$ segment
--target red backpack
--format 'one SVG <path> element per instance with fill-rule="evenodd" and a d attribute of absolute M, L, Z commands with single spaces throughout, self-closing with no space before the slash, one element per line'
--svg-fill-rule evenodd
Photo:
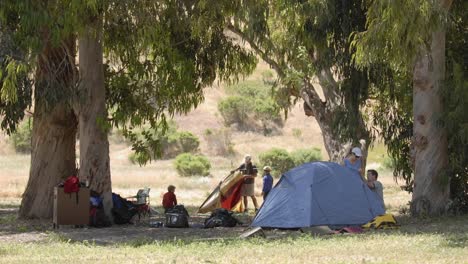
<path fill-rule="evenodd" d="M 64 183 L 64 192 L 67 193 L 76 193 L 78 192 L 80 188 L 79 184 L 79 180 L 77 176 L 71 176 L 67 178 Z"/>

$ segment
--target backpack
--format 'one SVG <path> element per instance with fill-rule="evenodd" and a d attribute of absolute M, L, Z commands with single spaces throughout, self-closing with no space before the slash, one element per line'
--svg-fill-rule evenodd
<path fill-rule="evenodd" d="M 166 221 L 165 226 L 167 227 L 182 228 L 189 227 L 189 223 L 188 218 L 189 220 L 189 215 L 187 211 L 183 205 L 177 205 L 172 208 L 168 209 L 166 213 Z"/>
<path fill-rule="evenodd" d="M 137 208 L 129 201 L 123 198 L 119 195 L 114 193 L 112 193 L 113 205 L 112 212 L 115 224 L 124 224 L 131 223 L 131 220 L 133 217 L 137 212 Z"/>
<path fill-rule="evenodd" d="M 183 215 L 186 215 L 188 218 L 189 216 L 188 212 L 184 206 L 185 205 L 177 205 L 173 207 L 168 209 L 166 213 L 185 214 Z"/>
<path fill-rule="evenodd" d="M 237 225 L 238 224 L 243 224 L 238 220 L 232 216 L 233 212 L 222 208 L 215 210 L 208 219 L 205 220 L 204 226 L 205 228 L 224 227 L 233 227 Z"/>
<path fill-rule="evenodd" d="M 67 178 L 64 183 L 64 192 L 67 193 L 75 193 L 79 192 L 80 187 L 79 180 L 77 176 L 71 176 Z"/>

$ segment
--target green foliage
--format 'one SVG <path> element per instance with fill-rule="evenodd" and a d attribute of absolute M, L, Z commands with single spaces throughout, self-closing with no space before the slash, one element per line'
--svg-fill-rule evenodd
<path fill-rule="evenodd" d="M 32 118 L 27 118 L 21 122 L 16 130 L 12 135 L 11 133 L 10 139 L 14 148 L 16 152 L 25 153 L 30 153 L 31 151 L 31 146 L 32 124 Z"/>
<path fill-rule="evenodd" d="M 267 134 L 271 129 L 271 124 L 282 125 L 282 120 L 280 114 L 280 108 L 274 99 L 271 94 L 271 86 L 269 86 L 257 81 L 245 81 L 227 87 L 226 91 L 232 95 L 218 103 L 218 109 L 222 116 L 226 125 L 238 124 L 242 129 L 251 130 L 255 130 L 255 126 L 258 125 L 255 120 L 259 120 L 261 124 L 264 133 Z"/>
<path fill-rule="evenodd" d="M 148 159 L 149 158 L 144 155 L 147 153 L 138 152 L 140 153 L 132 152 L 131 152 L 128 157 L 130 162 L 133 164 L 137 164 L 141 165 L 145 163 Z"/>
<path fill-rule="evenodd" d="M 296 150 L 291 153 L 291 156 L 294 161 L 295 166 L 298 166 L 309 162 L 318 161 L 322 160 L 321 150 L 317 148 L 313 148 L 311 149 L 300 149 Z"/>
<path fill-rule="evenodd" d="M 310 162 L 322 160 L 321 152 L 319 148 L 305 149 L 299 149 L 294 151 L 290 153 L 283 149 L 277 148 L 273 148 L 269 150 L 260 154 L 259 157 L 261 167 L 269 165 L 272 169 L 272 175 L 276 177 L 280 176 L 287 171 L 297 166 Z"/>
<path fill-rule="evenodd" d="M 373 139 L 363 121 L 364 117 L 361 111 L 373 87 L 369 80 L 369 74 L 366 69 L 355 67 L 352 62 L 352 54 L 354 50 L 351 46 L 350 34 L 355 31 L 361 31 L 365 30 L 366 16 L 365 1 L 344 1 L 340 0 L 322 1 L 295 1 L 287 0 L 271 1 L 262 0 L 246 3 L 244 8 L 240 9 L 229 28 L 246 40 L 257 53 L 276 73 L 273 87 L 275 100 L 280 108 L 286 115 L 293 105 L 302 99 L 307 100 L 310 105 L 320 116 L 315 117 L 333 129 L 333 135 L 341 142 L 355 141 L 359 139 L 365 139 L 369 143 Z M 322 88 L 325 101 L 320 98 L 318 90 L 314 86 L 316 76 Z"/>
<path fill-rule="evenodd" d="M 231 125 L 236 123 L 242 126 L 246 126 L 248 122 L 247 118 L 252 111 L 252 100 L 238 96 L 231 96 L 225 99 L 224 99 L 218 103 L 218 109 L 220 113 L 223 118 L 225 125 Z"/>
<path fill-rule="evenodd" d="M 163 145 L 164 152 L 163 157 L 166 158 L 172 158 L 181 153 L 194 153 L 198 152 L 200 143 L 199 139 L 195 135 L 190 132 L 186 131 L 176 131 L 175 133 L 162 135 L 164 144 Z"/>
<path fill-rule="evenodd" d="M 449 158 L 448 175 L 450 175 L 450 182 L 451 198 L 453 202 L 452 206 L 456 211 L 464 213 L 468 212 L 468 116 L 468 62 L 466 48 L 468 45 L 468 14 L 466 11 L 468 7 L 468 2 L 464 1 L 454 1 L 451 13 L 451 20 L 447 32 L 447 48 L 446 83 L 443 90 L 444 116 L 444 124 L 448 132 L 448 147 Z"/>
<path fill-rule="evenodd" d="M 159 3 L 152 1 L 69 1 L 60 0 L 45 2 L 6 0 L 0 5 L 0 31 L 4 31 L 5 27 L 11 28 L 13 33 L 14 47 L 18 47 L 26 54 L 30 55 L 22 65 L 29 65 L 28 70 L 35 69 L 40 54 L 46 45 L 56 48 L 87 29 L 90 17 L 103 17 L 102 39 L 104 56 L 106 57 L 105 74 L 106 90 L 106 102 L 109 114 L 110 125 L 122 129 L 124 135 L 132 144 L 132 148 L 143 157 L 154 158 L 161 154 L 163 141 L 160 136 L 166 132 L 167 117 L 188 112 L 200 104 L 204 100 L 203 89 L 211 84 L 216 80 L 232 82 L 252 72 L 255 67 L 257 60 L 252 52 L 244 48 L 242 44 L 233 42 L 224 32 L 226 23 L 239 7 L 239 2 L 224 1 L 209 4 L 205 1 L 163 1 Z M 2 128 L 13 125 L 22 118 L 13 115 L 0 101 L 0 115 L 7 117 L 2 121 Z M 60 96 L 60 89 L 36 90 L 36 98 L 41 100 Z M 18 92 L 14 95 L 12 85 L 8 84 L 3 92 L 13 99 L 22 97 Z M 26 102 L 15 110 L 14 114 L 20 115 L 26 106 L 31 103 Z M 74 94 L 65 94 L 70 103 L 77 98 Z M 51 74 L 47 80 L 64 81 L 59 77 Z M 12 63 L 10 69 L 18 69 L 17 65 Z M 13 79 L 14 75 L 8 74 L 7 80 Z M 26 98 L 32 99 L 30 91 Z M 15 85 L 17 91 L 21 85 Z"/>
<path fill-rule="evenodd" d="M 444 22 L 446 14 L 438 5 L 439 1 L 417 0 L 412 1 L 400 0 L 384 0 L 380 1 L 370 1 L 367 14 L 366 30 L 354 35 L 353 46 L 356 50 L 354 58 L 359 65 L 369 65 L 383 63 L 387 63 L 394 69 L 411 71 L 415 58 L 427 47 L 432 33 Z"/>
<path fill-rule="evenodd" d="M 110 58 L 106 70 L 108 85 L 108 106 L 112 111 L 113 125 L 123 127 L 130 139 L 139 138 L 134 135 L 134 129 L 147 123 L 152 127 L 163 125 L 168 115 L 188 113 L 204 100 L 203 89 L 217 80 L 230 82 L 237 80 L 239 76 L 252 72 L 257 61 L 253 53 L 247 50 L 238 43 L 233 43 L 224 31 L 228 19 L 239 7 L 236 2 L 223 1 L 214 3 L 182 1 L 165 1 L 157 5 L 150 1 L 131 2 L 127 1 L 115 1 L 108 8 L 109 17 L 104 22 L 104 40 L 106 57 Z M 156 146 L 162 142 L 154 141 L 145 144 L 132 140 L 134 149 L 145 153 L 147 147 Z"/>
<path fill-rule="evenodd" d="M 259 155 L 259 159 L 261 167 L 269 165 L 272 169 L 272 176 L 278 177 L 295 166 L 294 160 L 291 156 L 286 150 L 277 148 L 273 148 L 268 151 L 264 152 Z"/>
<path fill-rule="evenodd" d="M 443 1 L 402 1 L 373 1 L 369 3 L 367 30 L 355 35 L 353 45 L 356 49 L 355 60 L 359 65 L 372 66 L 373 70 L 388 71 L 381 80 L 381 93 L 373 104 L 372 110 L 375 124 L 381 128 L 381 133 L 387 146 L 395 175 L 403 177 L 407 182 L 406 190 L 413 191 L 414 181 L 410 153 L 413 122 L 412 111 L 412 69 L 414 65 L 415 58 L 430 49 L 432 33 L 440 29 L 446 29 L 446 82 L 442 92 L 444 111 L 443 120 L 439 120 L 439 124 L 444 126 L 447 131 L 448 142 L 449 164 L 446 172 L 450 177 L 452 206 L 460 211 L 468 211 L 468 154 L 466 148 L 468 135 L 466 127 L 468 121 L 466 116 L 468 99 L 466 74 L 468 70 L 466 54 L 463 50 L 467 45 L 467 14 L 463 11 L 468 7 L 468 3 L 454 0 L 448 14 L 447 9 L 438 5 Z"/>
<path fill-rule="evenodd" d="M 169 121 L 164 131 L 150 128 L 148 126 L 134 131 L 134 135 L 138 138 L 134 138 L 134 142 L 141 142 L 141 144 L 147 144 L 150 142 L 156 142 L 157 146 L 143 146 L 143 149 L 155 149 L 159 152 L 139 151 L 130 154 L 129 159 L 133 164 L 137 163 L 141 165 L 152 159 L 163 158 L 168 159 L 173 158 L 182 153 L 195 153 L 199 151 L 200 140 L 195 135 L 187 131 L 178 131 L 175 122 Z"/>
<path fill-rule="evenodd" d="M 385 169 L 394 170 L 396 167 L 395 163 L 396 163 L 395 159 L 389 156 L 385 156 L 385 158 L 383 160 L 381 165 L 383 169 Z"/>
<path fill-rule="evenodd" d="M 0 111 L 1 129 L 3 129 L 9 134 L 13 133 L 17 127 L 17 125 L 24 117 L 24 110 L 31 105 L 32 84 L 28 77 L 28 68 L 25 63 L 26 58 L 23 53 L 15 44 L 10 31 L 3 29 L 0 22 Z"/>
<path fill-rule="evenodd" d="M 193 155 L 189 153 L 184 153 L 177 156 L 174 162 L 175 168 L 180 176 L 186 177 L 198 175 L 196 176 L 208 176 L 210 173 L 211 165 L 209 161 L 205 156 L 199 155 Z"/>

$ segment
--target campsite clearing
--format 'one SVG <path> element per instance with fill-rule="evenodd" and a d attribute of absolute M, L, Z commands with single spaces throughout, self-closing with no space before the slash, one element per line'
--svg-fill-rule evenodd
<path fill-rule="evenodd" d="M 246 227 L 205 229 L 192 228 L 188 229 L 151 228 L 140 225 L 133 225 L 96 229 L 85 229 L 65 228 L 53 231 L 48 223 L 15 221 L 15 209 L 1 204 L 0 209 L 1 234 L 0 247 L 0 263 L 55 263 L 69 261 L 72 256 L 74 262 L 89 261 L 93 263 L 249 263 L 275 262 L 280 263 L 365 263 L 379 262 L 394 263 L 466 263 L 468 256 L 468 216 L 433 219 L 416 219 L 401 215 L 398 219 L 402 225 L 399 230 L 376 230 L 357 235 L 340 235 L 314 236 L 293 231 L 266 231 L 267 236 L 281 237 L 274 239 L 263 238 L 241 239 L 237 238 L 240 233 L 244 231 Z"/>
<path fill-rule="evenodd" d="M 144 221 L 136 225 L 115 226 L 110 228 L 74 228 L 68 227 L 52 230 L 49 221 L 20 221 L 16 219 L 17 205 L 0 203 L 0 263 L 55 263 L 69 260 L 73 257 L 74 262 L 89 261 L 97 263 L 253 263 L 275 262 L 280 263 L 371 263 L 380 262 L 393 263 L 468 263 L 468 216 L 432 219 L 412 218 L 405 215 L 397 217 L 402 227 L 392 230 L 375 230 L 356 235 L 336 235 L 316 236 L 296 231 L 285 231 L 271 230 L 265 232 L 267 238 L 258 237 L 247 239 L 237 238 L 247 227 L 203 229 L 199 228 L 180 229 L 160 228 L 151 228 Z M 191 224 L 199 227 L 205 217 L 194 217 Z M 242 216 L 242 220 L 249 221 L 252 216 Z"/>

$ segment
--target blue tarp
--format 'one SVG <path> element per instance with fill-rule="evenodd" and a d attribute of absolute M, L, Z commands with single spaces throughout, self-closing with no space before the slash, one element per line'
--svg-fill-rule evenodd
<path fill-rule="evenodd" d="M 255 227 L 296 228 L 323 225 L 341 226 L 365 224 L 377 216 L 385 213 L 384 206 L 375 193 L 368 188 L 367 184 L 363 182 L 359 174 L 336 163 L 328 162 L 311 162 L 294 168 L 284 174 L 269 194 L 251 225 Z"/>

